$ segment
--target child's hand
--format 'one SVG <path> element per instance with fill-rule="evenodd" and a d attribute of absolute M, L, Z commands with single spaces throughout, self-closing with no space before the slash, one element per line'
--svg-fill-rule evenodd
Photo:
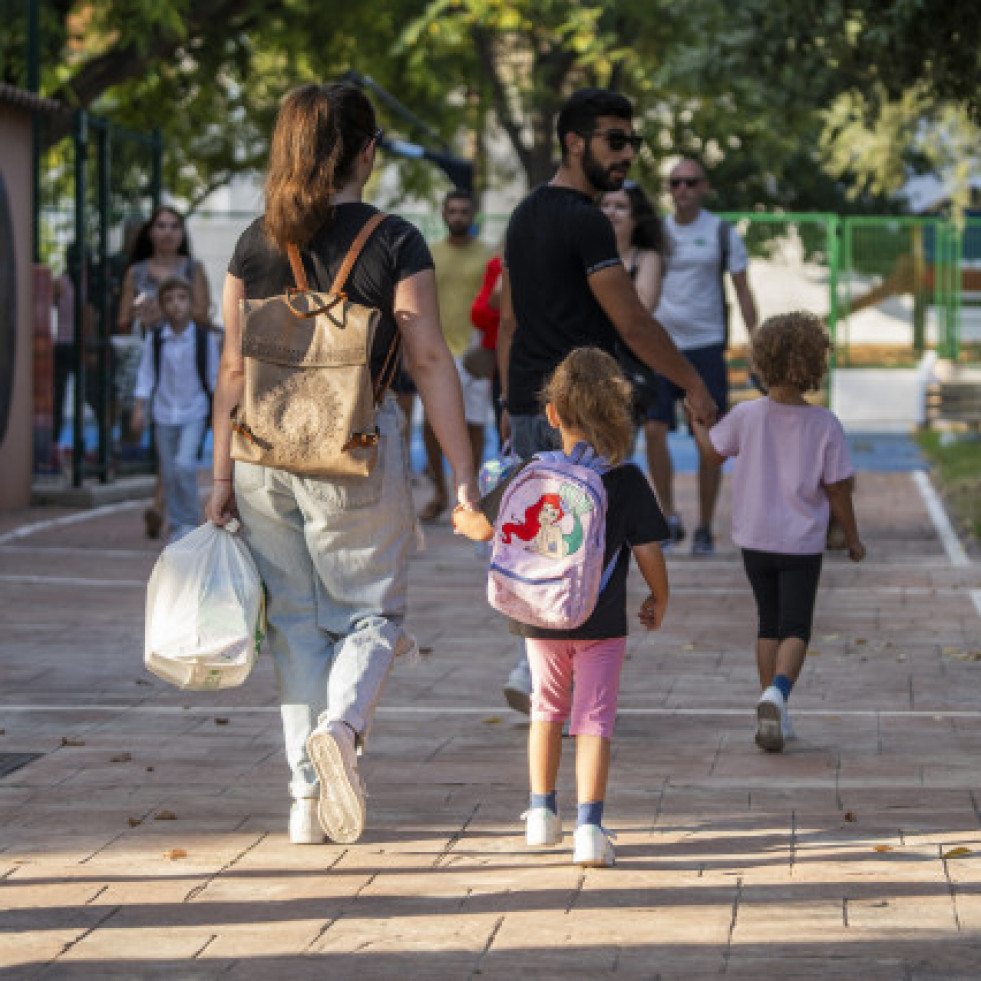
<path fill-rule="evenodd" d="M 642 625 L 648 630 L 656 630 L 661 626 L 666 610 L 667 605 L 666 601 L 659 601 L 657 597 L 652 593 L 642 602 L 639 614 L 639 618 Z"/>
<path fill-rule="evenodd" d="M 144 411 L 142 405 L 135 405 L 131 411 L 129 424 L 132 435 L 138 437 L 143 431 L 145 422 L 144 417 Z"/>
<path fill-rule="evenodd" d="M 866 555 L 866 550 L 863 544 L 858 540 L 848 543 L 848 553 L 850 560 L 857 563 L 862 561 Z"/>
<path fill-rule="evenodd" d="M 461 505 L 456 507 L 452 514 L 452 521 L 454 533 L 463 535 L 474 541 L 489 541 L 493 536 L 493 527 L 484 514 L 481 511 L 466 509 Z"/>

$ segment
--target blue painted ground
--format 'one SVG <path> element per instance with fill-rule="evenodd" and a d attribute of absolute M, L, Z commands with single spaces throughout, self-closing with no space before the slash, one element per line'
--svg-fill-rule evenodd
<path fill-rule="evenodd" d="M 848 438 L 849 447 L 856 470 L 868 472 L 904 472 L 923 469 L 928 467 L 917 445 L 908 435 L 890 433 L 849 433 Z M 697 467 L 697 454 L 694 441 L 687 432 L 679 431 L 669 435 L 669 445 L 675 470 L 682 473 L 696 472 Z M 425 471 L 425 456 L 421 426 L 417 424 L 413 426 L 409 457 L 414 472 L 419 473 Z M 498 439 L 494 426 L 488 426 L 485 447 L 485 460 L 498 453 Z M 646 469 L 645 447 L 641 436 L 635 449 L 634 460 L 642 469 Z M 209 431 L 202 460 L 202 466 L 210 467 L 212 442 Z M 89 426 L 85 432 L 86 445 L 93 448 L 97 445 L 96 428 Z M 70 425 L 66 425 L 62 435 L 62 445 L 69 445 L 71 437 Z"/>
<path fill-rule="evenodd" d="M 867 472 L 902 472 L 924 469 L 928 466 L 915 442 L 907 435 L 890 433 L 852 433 L 847 436 L 849 448 L 856 470 Z M 669 447 L 676 472 L 690 473 L 697 471 L 697 450 L 693 439 L 687 432 L 680 431 L 669 434 Z M 420 426 L 413 429 L 410 458 L 414 472 L 422 472 L 425 468 L 425 455 Z M 498 452 L 497 434 L 493 427 L 488 427 L 485 448 L 485 459 L 489 459 Z M 645 449 L 642 437 L 638 440 L 633 459 L 642 469 L 646 469 Z"/>

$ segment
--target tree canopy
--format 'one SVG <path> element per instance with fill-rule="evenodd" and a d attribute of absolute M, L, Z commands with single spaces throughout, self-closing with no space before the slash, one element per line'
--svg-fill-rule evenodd
<path fill-rule="evenodd" d="M 529 185 L 549 177 L 555 158 L 554 120 L 561 101 L 575 88 L 588 84 L 618 88 L 634 98 L 647 143 L 638 167 L 651 180 L 663 156 L 683 151 L 700 154 L 712 170 L 726 207 L 776 206 L 796 209 L 840 206 L 847 188 L 860 197 L 891 192 L 910 167 L 962 156 L 980 122 L 981 21 L 968 5 L 921 0 L 688 0 L 685 5 L 659 0 L 376 0 L 364 5 L 322 0 L 50 0 L 41 4 L 41 92 L 134 129 L 161 128 L 167 145 L 165 179 L 168 189 L 193 203 L 237 174 L 261 167 L 273 116 L 283 94 L 301 81 L 336 78 L 350 67 L 370 76 L 433 126 L 461 154 L 477 156 L 484 184 L 501 179 L 493 167 L 522 174 Z M 8 29 L 0 40 L 0 79 L 24 85 L 25 0 L 0 0 Z M 424 190 L 429 177 L 418 164 L 405 163 L 402 176 L 406 190 Z M 490 164 L 486 136 L 496 131 L 506 139 L 510 159 Z M 413 139 L 411 125 L 380 108 L 386 129 Z M 950 135 L 931 146 L 921 138 L 924 120 Z M 67 132 L 67 118 L 49 134 L 53 140 Z"/>

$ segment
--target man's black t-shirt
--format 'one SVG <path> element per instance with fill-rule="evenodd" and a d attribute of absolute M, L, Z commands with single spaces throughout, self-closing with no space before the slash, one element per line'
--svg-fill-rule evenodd
<path fill-rule="evenodd" d="M 372 376 L 377 379 L 383 367 L 396 327 L 393 315 L 395 288 L 400 281 L 434 265 L 429 250 L 419 230 L 402 218 L 390 214 L 372 235 L 355 263 L 344 289 L 353 301 L 379 309 L 381 315 L 372 350 Z M 287 255 L 276 248 L 265 235 L 261 216 L 245 230 L 239 239 L 228 268 L 230 273 L 243 281 L 247 299 L 260 299 L 281 295 L 295 283 Z M 350 202 L 336 205 L 332 220 L 317 233 L 301 254 L 311 289 L 325 291 L 329 288 L 355 237 L 377 209 L 365 203 Z"/>
<path fill-rule="evenodd" d="M 587 195 L 572 189 L 545 184 L 535 189 L 517 206 L 508 225 L 505 254 L 517 327 L 510 351 L 507 397 L 511 414 L 532 415 L 540 411 L 539 394 L 548 375 L 577 346 L 597 346 L 613 355 L 617 332 L 589 288 L 588 277 L 600 269 L 621 263 L 611 223 Z"/>
<path fill-rule="evenodd" d="M 626 586 L 630 563 L 630 546 L 666 541 L 670 533 L 655 496 L 647 479 L 636 465 L 628 463 L 605 472 L 602 477 L 607 496 L 604 567 L 619 553 L 613 573 L 598 598 L 596 608 L 584 624 L 572 630 L 553 630 L 532 626 L 513 620 L 509 621 L 511 633 L 528 638 L 545 639 L 603 639 L 627 636 Z M 480 507 L 490 522 L 496 520 L 503 492 L 509 482 L 520 472 L 520 468 L 480 502 Z"/>

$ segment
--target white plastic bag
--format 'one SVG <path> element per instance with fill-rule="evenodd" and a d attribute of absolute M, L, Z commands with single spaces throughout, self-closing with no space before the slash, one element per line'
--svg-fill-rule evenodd
<path fill-rule="evenodd" d="M 223 528 L 208 522 L 164 549 L 152 571 L 147 590 L 144 664 L 153 674 L 185 690 L 213 690 L 241 685 L 252 670 L 266 632 L 263 586 L 246 544 L 234 534 L 239 522 L 233 520 Z"/>

